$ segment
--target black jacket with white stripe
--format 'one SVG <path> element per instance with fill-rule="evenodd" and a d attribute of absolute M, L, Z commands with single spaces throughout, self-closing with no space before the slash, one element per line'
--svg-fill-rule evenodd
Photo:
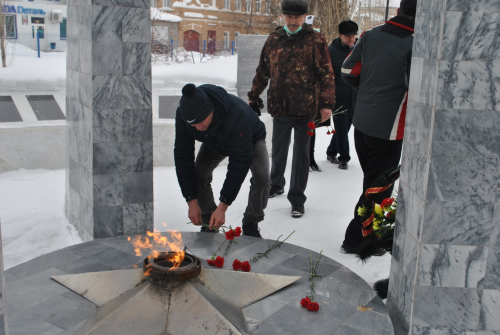
<path fill-rule="evenodd" d="M 365 31 L 351 53 L 346 59 L 342 67 L 342 79 L 349 85 L 358 91 L 353 123 L 356 129 L 372 137 L 389 140 L 403 140 L 406 112 L 413 40 L 414 23 L 404 17 L 396 16 L 384 24 L 376 26 Z"/>

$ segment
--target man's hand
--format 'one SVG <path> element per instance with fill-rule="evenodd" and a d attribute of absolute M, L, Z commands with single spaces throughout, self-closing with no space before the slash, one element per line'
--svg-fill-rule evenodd
<path fill-rule="evenodd" d="M 250 100 L 248 101 L 248 105 L 250 105 L 254 102 L 251 100 Z"/>
<path fill-rule="evenodd" d="M 193 200 L 188 201 L 189 210 L 188 211 L 188 216 L 191 221 L 194 225 L 202 225 L 201 210 L 197 202 L 197 199 L 195 199 Z"/>
<path fill-rule="evenodd" d="M 321 122 L 324 122 L 328 120 L 332 114 L 332 110 L 330 109 L 322 109 L 321 112 L 321 118 L 322 116 Z"/>
<path fill-rule="evenodd" d="M 211 217 L 210 222 L 209 228 L 212 229 L 217 229 L 224 225 L 225 221 L 225 212 L 227 211 L 228 205 L 224 203 L 221 202 L 217 208 L 213 213 Z"/>

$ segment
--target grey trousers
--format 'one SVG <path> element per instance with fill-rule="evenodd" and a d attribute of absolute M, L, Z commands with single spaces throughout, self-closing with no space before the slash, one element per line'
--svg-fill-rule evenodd
<path fill-rule="evenodd" d="M 314 119 L 291 119 L 279 117 L 273 117 L 273 124 L 272 151 L 271 185 L 283 189 L 285 185 L 285 179 L 284 175 L 286 167 L 289 145 L 290 147 L 292 128 L 294 131 L 294 141 L 292 167 L 288 197 L 292 206 L 303 206 L 307 198 L 304 192 L 306 188 L 309 174 L 309 160 L 310 136 L 306 133 L 310 130 L 307 124 Z"/>
<path fill-rule="evenodd" d="M 259 140 L 254 144 L 253 151 L 253 162 L 250 169 L 252 174 L 250 181 L 251 184 L 249 194 L 247 206 L 243 216 L 243 223 L 258 223 L 264 219 L 264 210 L 267 206 L 270 186 L 269 179 L 269 157 L 265 140 Z M 213 179 L 213 171 L 227 156 L 211 152 L 202 144 L 198 153 L 195 164 L 198 194 L 198 201 L 202 214 L 202 222 L 208 225 L 212 214 L 217 207 L 215 202 L 211 183 Z"/>

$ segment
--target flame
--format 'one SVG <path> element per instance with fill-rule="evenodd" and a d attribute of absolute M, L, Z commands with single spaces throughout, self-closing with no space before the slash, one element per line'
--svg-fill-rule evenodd
<path fill-rule="evenodd" d="M 162 251 L 175 252 L 169 256 L 168 260 L 173 264 L 170 271 L 178 268 L 184 259 L 185 253 L 182 247 L 182 233 L 175 231 L 169 231 L 171 234 L 171 242 L 166 236 L 162 236 L 160 232 L 155 228 L 152 232 L 148 231 L 145 237 L 141 236 L 137 236 L 133 239 L 132 243 L 134 247 L 134 250 L 137 256 L 142 256 L 144 249 L 151 249 L 152 254 L 148 257 L 156 258 L 161 251 L 157 251 L 157 247 L 161 247 Z M 149 270 L 143 274 L 148 275 Z"/>

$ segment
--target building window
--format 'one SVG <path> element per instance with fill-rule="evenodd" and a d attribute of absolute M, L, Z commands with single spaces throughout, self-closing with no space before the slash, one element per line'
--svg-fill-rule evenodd
<path fill-rule="evenodd" d="M 270 15 L 269 14 L 271 13 L 271 5 L 270 0 L 266 0 L 266 14 Z"/>
<path fill-rule="evenodd" d="M 241 11 L 241 0 L 235 0 L 235 11 Z"/>
<path fill-rule="evenodd" d="M 4 18 L 4 35 L 6 39 L 17 39 L 17 30 L 16 15 L 5 15 Z"/>
<path fill-rule="evenodd" d="M 261 10 L 261 1 L 259 0 L 256 1 L 256 5 L 255 12 L 259 14 L 260 14 Z"/>
<path fill-rule="evenodd" d="M 230 0 L 224 0 L 224 9 L 229 10 L 230 10 Z"/>
<path fill-rule="evenodd" d="M 240 33 L 239 32 L 235 32 L 234 37 L 235 44 L 235 48 L 238 48 L 238 42 Z"/>
<path fill-rule="evenodd" d="M 163 0 L 163 7 L 171 7 L 171 0 Z"/>
<path fill-rule="evenodd" d="M 157 2 L 158 1 L 154 0 L 149 1 L 151 2 L 151 7 L 153 8 L 157 7 Z"/>
<path fill-rule="evenodd" d="M 246 11 L 247 13 L 251 13 L 252 9 L 252 1 L 250 0 L 246 0 Z"/>
<path fill-rule="evenodd" d="M 224 43 L 223 47 L 225 48 L 229 48 L 229 43 L 230 33 L 226 31 L 224 32 L 224 36 L 223 43 Z"/>
<path fill-rule="evenodd" d="M 62 22 L 60 24 L 60 39 L 62 40 L 66 40 L 67 38 L 67 29 L 66 31 L 67 23 L 67 18 L 63 18 Z"/>

